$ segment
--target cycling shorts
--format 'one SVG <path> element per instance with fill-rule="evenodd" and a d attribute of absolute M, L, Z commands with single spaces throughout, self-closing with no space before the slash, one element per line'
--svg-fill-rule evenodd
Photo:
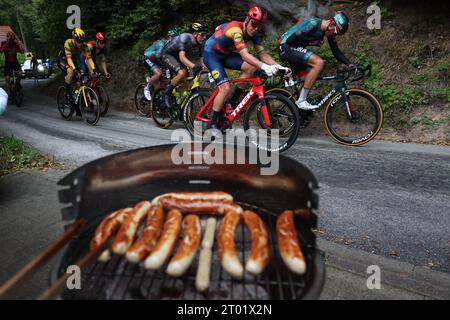
<path fill-rule="evenodd" d="M 314 53 L 306 48 L 300 47 L 293 47 L 287 44 L 283 44 L 279 46 L 279 55 L 282 60 L 290 63 L 290 65 L 294 73 L 305 70 L 309 70 L 311 66 L 308 66 L 307 62 Z"/>
<path fill-rule="evenodd" d="M 18 61 L 11 62 L 5 61 L 4 70 L 4 76 L 12 76 L 14 71 L 17 73 L 18 72 L 21 70 L 21 67 Z"/>
<path fill-rule="evenodd" d="M 172 74 L 177 74 L 180 70 L 184 69 L 188 69 L 184 66 L 178 58 L 172 55 L 165 53 L 163 53 L 161 59 L 163 64 L 170 70 Z"/>
<path fill-rule="evenodd" d="M 144 55 L 142 61 L 142 63 L 146 69 L 150 74 L 154 73 L 155 70 L 160 69 L 161 61 L 157 60 L 159 59 L 154 58 L 154 60 Z"/>
<path fill-rule="evenodd" d="M 225 68 L 235 70 L 241 70 L 242 66 L 244 62 L 239 53 L 233 52 L 229 54 L 225 54 L 219 53 L 213 50 L 208 50 L 205 48 L 203 55 L 203 60 L 210 72 L 217 85 L 220 85 L 224 83 L 229 81 L 228 77 L 226 73 Z"/>

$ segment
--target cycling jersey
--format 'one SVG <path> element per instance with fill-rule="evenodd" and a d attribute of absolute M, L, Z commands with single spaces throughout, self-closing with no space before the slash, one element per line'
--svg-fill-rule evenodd
<path fill-rule="evenodd" d="M 244 26 L 243 22 L 232 21 L 232 22 L 222 24 L 216 28 L 214 33 L 206 42 L 205 46 L 205 50 L 213 51 L 223 54 L 229 54 L 234 51 L 240 51 L 243 49 L 247 48 L 247 43 L 252 42 L 255 50 L 257 54 L 258 54 L 264 50 L 262 43 L 262 33 L 258 32 L 252 37 L 245 35 L 243 30 Z"/>
<path fill-rule="evenodd" d="M 318 46 L 323 45 L 325 33 L 321 28 L 323 19 L 317 18 L 310 18 L 299 22 L 285 33 L 281 37 L 279 43 L 279 53 L 281 59 L 290 63 L 292 68 L 300 71 L 308 68 L 307 62 L 314 53 L 304 47 L 309 46 Z M 343 64 L 348 65 L 351 63 L 345 56 L 339 48 L 337 44 L 336 38 L 333 36 L 327 38 L 332 52 L 335 58 Z"/>
<path fill-rule="evenodd" d="M 72 69 L 76 69 L 76 67 L 72 58 L 72 57 L 76 57 L 76 58 L 80 57 L 81 53 L 86 57 L 87 62 L 92 69 L 96 69 L 92 58 L 91 50 L 92 52 L 92 47 L 85 43 L 83 43 L 81 47 L 77 48 L 74 44 L 73 39 L 67 39 L 64 44 L 64 48 L 60 51 L 59 56 L 62 59 L 59 59 L 60 63 L 58 64 L 64 64 L 65 61 Z"/>
<path fill-rule="evenodd" d="M 17 53 L 24 53 L 24 49 L 20 44 L 20 43 L 16 41 L 11 44 L 6 41 L 4 41 L 3 43 L 2 41 L 0 48 L 0 52 L 5 54 L 5 62 L 18 62 L 17 57 Z"/>
<path fill-rule="evenodd" d="M 182 33 L 182 34 L 174 38 L 166 43 L 163 48 L 161 52 L 161 60 L 164 64 L 172 73 L 177 74 L 181 70 L 187 68 L 181 62 L 179 57 L 179 53 L 183 51 L 186 52 L 196 47 L 200 49 L 199 55 L 202 56 L 201 49 L 202 45 L 198 44 L 194 44 L 193 35 L 189 33 Z"/>
<path fill-rule="evenodd" d="M 161 57 L 161 53 L 164 46 L 168 41 L 167 39 L 161 39 L 156 41 L 148 48 L 147 48 L 144 54 L 144 55 L 154 62 L 156 62 L 157 59 Z"/>
<path fill-rule="evenodd" d="M 179 56 L 179 52 L 183 51 L 187 51 L 194 46 L 193 39 L 193 35 L 189 33 L 183 33 L 178 36 L 167 42 L 164 46 L 162 50 L 162 54 L 167 54 L 172 55 L 177 57 Z"/>
<path fill-rule="evenodd" d="M 222 24 L 216 28 L 214 34 L 206 41 L 203 55 L 203 59 L 217 85 L 220 85 L 229 81 L 225 69 L 240 70 L 244 61 L 238 52 L 247 48 L 247 43 L 252 42 L 255 50 L 257 54 L 261 53 L 264 49 L 262 45 L 262 33 L 258 32 L 252 37 L 245 35 L 243 30 L 244 26 L 243 22 L 232 21 L 232 22 Z"/>
<path fill-rule="evenodd" d="M 98 69 L 97 58 L 101 57 L 101 63 L 107 63 L 107 55 L 108 53 L 106 45 L 101 48 L 97 46 L 97 42 L 95 41 L 90 41 L 87 43 L 89 47 L 90 46 L 92 58 L 96 67 L 96 69 Z"/>

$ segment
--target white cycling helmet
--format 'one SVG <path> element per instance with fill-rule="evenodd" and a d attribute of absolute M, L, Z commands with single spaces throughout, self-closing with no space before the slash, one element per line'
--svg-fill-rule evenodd
<path fill-rule="evenodd" d="M 4 113 L 6 109 L 8 101 L 8 96 L 6 92 L 1 88 L 0 89 L 0 115 Z"/>

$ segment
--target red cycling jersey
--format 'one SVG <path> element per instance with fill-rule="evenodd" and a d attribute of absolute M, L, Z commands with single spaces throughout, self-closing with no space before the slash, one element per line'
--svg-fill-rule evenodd
<path fill-rule="evenodd" d="M 1 43 L 0 52 L 4 53 L 5 55 L 5 61 L 8 62 L 17 62 L 17 54 L 18 52 L 23 54 L 25 51 L 23 47 L 17 42 L 16 41 L 13 45 L 9 45 L 9 43 L 5 41 Z"/>

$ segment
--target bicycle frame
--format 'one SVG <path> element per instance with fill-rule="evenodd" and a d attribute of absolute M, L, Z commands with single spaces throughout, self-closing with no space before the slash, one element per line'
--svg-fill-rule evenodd
<path fill-rule="evenodd" d="M 252 87 L 251 89 L 236 108 L 235 108 L 231 114 L 225 117 L 232 122 L 244 111 L 251 100 L 257 95 L 261 104 L 260 108 L 261 108 L 265 123 L 267 126 L 271 126 L 271 123 L 268 110 L 265 101 L 265 92 L 261 78 L 246 78 L 242 79 L 235 79 L 228 81 L 231 83 L 251 83 Z M 213 106 L 213 102 L 215 98 L 219 92 L 219 88 L 217 88 L 212 95 L 197 114 L 196 116 L 196 120 L 207 122 L 211 122 L 211 120 L 204 117 L 202 115 L 204 112 L 209 113 Z"/>
<path fill-rule="evenodd" d="M 324 97 L 317 105 L 321 108 L 323 106 L 338 92 L 340 93 L 342 97 L 346 97 L 346 88 L 347 90 L 344 73 L 339 70 L 336 75 L 332 76 L 326 76 L 318 77 L 316 81 L 330 81 L 334 80 L 338 82 L 335 87 L 326 95 Z M 353 107 L 351 101 L 347 98 L 343 101 L 345 101 L 345 105 L 348 119 L 352 119 L 353 115 Z M 294 81 L 294 86 L 298 86 L 304 83 L 303 79 Z"/>
<path fill-rule="evenodd" d="M 187 78 L 186 81 L 193 81 L 192 86 L 188 89 L 188 93 L 183 99 L 180 105 L 180 109 L 183 109 L 187 103 L 188 100 L 190 96 L 191 92 L 199 88 L 200 88 L 200 82 L 199 77 L 197 74 L 196 76 Z M 173 92 L 175 92 L 175 87 Z"/>

